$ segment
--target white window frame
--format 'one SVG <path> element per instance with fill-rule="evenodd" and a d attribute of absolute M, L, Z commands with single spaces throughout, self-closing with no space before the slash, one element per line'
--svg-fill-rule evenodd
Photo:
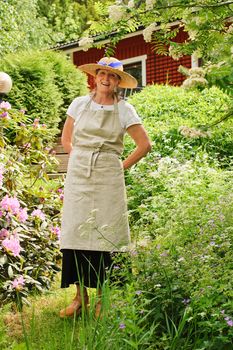
<path fill-rule="evenodd" d="M 147 55 L 140 55 L 142 56 L 137 56 L 130 58 L 122 60 L 121 61 L 123 65 L 125 65 L 133 63 L 141 62 L 142 70 L 142 86 L 146 86 L 146 63 Z"/>
<path fill-rule="evenodd" d="M 195 57 L 197 56 L 191 55 L 191 68 L 194 68 L 199 67 L 199 63 L 198 58 Z"/>

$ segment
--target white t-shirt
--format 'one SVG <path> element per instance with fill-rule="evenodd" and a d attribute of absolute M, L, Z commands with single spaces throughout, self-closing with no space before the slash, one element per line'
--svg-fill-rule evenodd
<path fill-rule="evenodd" d="M 136 124 L 141 124 L 141 120 L 133 106 L 124 100 L 120 100 L 118 103 L 119 118 L 123 129 L 127 129 L 130 126 Z M 90 95 L 85 95 L 87 96 L 83 96 L 75 98 L 72 102 L 68 108 L 67 113 L 70 117 L 71 117 L 76 121 L 78 120 L 88 102 L 90 101 L 91 97 Z M 98 104 L 93 101 L 91 101 L 90 108 L 92 110 L 114 110 L 114 105 L 104 105 Z"/>

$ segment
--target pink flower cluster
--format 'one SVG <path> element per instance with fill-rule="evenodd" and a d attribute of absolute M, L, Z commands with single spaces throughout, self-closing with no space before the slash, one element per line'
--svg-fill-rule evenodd
<path fill-rule="evenodd" d="M 20 207 L 20 204 L 17 198 L 15 197 L 10 197 L 7 195 L 1 200 L 0 205 L 0 209 L 4 210 L 10 214 L 15 215 L 19 221 L 23 223 L 27 220 L 28 216 L 27 214 L 27 210 L 25 207 L 24 209 Z"/>
<path fill-rule="evenodd" d="M 6 101 L 2 101 L 0 104 L 0 108 L 4 110 L 10 110 L 11 108 L 11 104 L 10 103 Z"/>
<path fill-rule="evenodd" d="M 59 227 L 58 226 L 54 226 L 51 228 L 51 232 L 58 237 L 59 240 L 60 238 L 60 234 L 61 232 Z"/>
<path fill-rule="evenodd" d="M 11 106 L 9 102 L 3 101 L 0 104 L 0 109 L 2 109 L 3 110 L 0 115 L 0 118 L 5 119 L 10 119 L 10 117 L 7 111 L 11 109 Z"/>
<path fill-rule="evenodd" d="M 25 281 L 23 276 L 21 276 L 19 277 L 14 279 L 12 283 L 12 287 L 18 291 L 22 289 L 25 284 Z"/>
<path fill-rule="evenodd" d="M 6 251 L 11 253 L 14 255 L 12 256 L 18 257 L 20 256 L 20 252 L 22 249 L 20 245 L 19 239 L 17 235 L 12 235 L 8 238 L 9 237 L 5 238 L 2 242 L 2 245 Z"/>
<path fill-rule="evenodd" d="M 39 209 L 35 209 L 34 211 L 33 209 L 32 215 L 31 213 L 32 217 L 33 217 L 37 218 L 43 221 L 45 220 L 45 214 Z"/>

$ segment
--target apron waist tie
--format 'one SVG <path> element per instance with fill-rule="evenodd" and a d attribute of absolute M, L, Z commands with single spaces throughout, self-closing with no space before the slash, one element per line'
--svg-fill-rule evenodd
<path fill-rule="evenodd" d="M 89 178 L 91 176 L 91 172 L 94 167 L 98 157 L 100 153 L 111 153 L 119 155 L 121 155 L 116 151 L 108 149 L 102 149 L 102 145 L 101 145 L 98 147 L 94 148 L 82 146 L 74 146 L 74 148 L 82 150 L 85 150 L 90 152 L 88 159 L 87 177 Z"/>

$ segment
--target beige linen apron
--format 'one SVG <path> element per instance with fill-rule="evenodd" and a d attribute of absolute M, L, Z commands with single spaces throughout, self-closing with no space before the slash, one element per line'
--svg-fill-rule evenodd
<path fill-rule="evenodd" d="M 91 250 L 102 251 L 120 251 L 127 247 L 130 241 L 128 220 L 123 166 L 119 157 L 123 150 L 123 141 L 124 131 L 120 123 L 117 103 L 114 104 L 114 111 L 99 110 L 95 111 L 90 110 L 91 98 L 80 117 L 74 126 L 73 139 L 73 149 L 70 155 L 65 186 L 61 233 L 61 249 Z"/>

